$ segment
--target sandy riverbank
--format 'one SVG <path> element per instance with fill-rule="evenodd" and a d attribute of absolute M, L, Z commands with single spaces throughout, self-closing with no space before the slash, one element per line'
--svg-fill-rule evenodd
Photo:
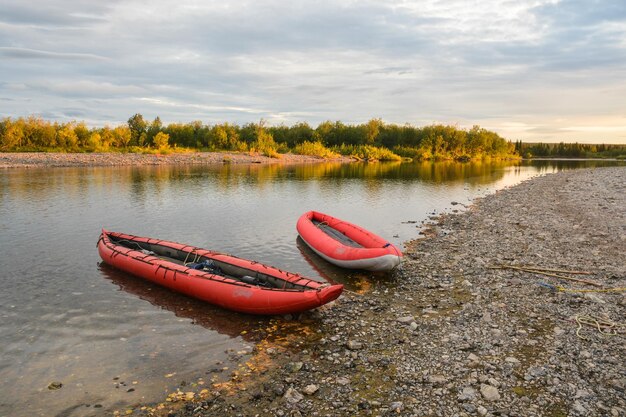
<path fill-rule="evenodd" d="M 218 164 L 229 163 L 236 164 L 257 163 L 261 164 L 278 163 L 304 163 L 325 161 L 324 159 L 314 156 L 287 154 L 281 154 L 281 158 L 272 158 L 257 154 L 230 152 L 201 152 L 173 153 L 165 155 L 128 153 L 47 153 L 25 152 L 23 153 L 0 153 L 0 168 L 33 167 L 73 167 L 147 165 Z M 350 162 L 351 158 L 341 157 L 333 160 Z"/>
<path fill-rule="evenodd" d="M 428 238 L 411 243 L 403 267 L 389 279 L 374 281 L 371 291 L 361 295 L 345 294 L 334 305 L 301 316 L 298 320 L 278 319 L 277 323 L 286 337 L 279 344 L 264 340 L 256 346 L 254 356 L 234 374 L 230 383 L 208 387 L 192 401 L 167 404 L 157 411 L 135 409 L 135 413 L 192 416 L 234 415 L 302 416 L 406 415 L 425 416 L 626 416 L 626 292 L 626 169 L 620 167 L 568 171 L 537 178 L 483 199 L 466 213 L 444 216 L 431 227 Z M 522 271 L 491 268 L 500 265 L 533 265 L 547 268 L 588 272 L 592 275 L 561 274 L 598 283 L 598 287 Z M 613 327 L 601 327 L 607 335 L 588 323 L 587 315 L 612 323 Z M 597 291 L 593 292 L 558 291 L 557 287 Z"/>

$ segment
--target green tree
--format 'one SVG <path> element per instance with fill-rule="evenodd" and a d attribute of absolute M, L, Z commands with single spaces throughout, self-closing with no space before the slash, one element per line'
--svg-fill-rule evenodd
<path fill-rule="evenodd" d="M 365 144 L 370 145 L 374 145 L 376 142 L 380 132 L 381 128 L 383 128 L 384 124 L 381 119 L 370 119 L 365 126 Z"/>
<path fill-rule="evenodd" d="M 147 123 L 144 119 L 142 115 L 137 113 L 128 119 L 128 126 L 130 130 L 131 134 L 131 138 L 129 143 L 133 145 L 140 145 L 141 139 L 141 135 L 146 132 L 147 127 Z"/>
<path fill-rule="evenodd" d="M 259 152 L 267 156 L 274 157 L 278 157 L 277 147 L 278 147 L 271 134 L 264 129 L 263 125 L 264 121 L 260 121 L 262 122 L 256 125 L 255 132 L 256 139 L 253 143 L 253 147 Z"/>
<path fill-rule="evenodd" d="M 248 123 L 239 128 L 239 139 L 245 143 L 249 146 L 253 146 L 253 145 L 257 138 L 257 130 L 259 127 L 259 125 L 252 123 Z"/>
<path fill-rule="evenodd" d="M 73 129 L 75 134 L 77 138 L 77 146 L 81 148 L 86 146 L 90 138 L 91 134 L 89 129 L 84 122 L 80 122 L 75 124 Z"/>
<path fill-rule="evenodd" d="M 163 131 L 169 135 L 170 139 L 170 144 L 183 147 L 195 147 L 195 131 L 194 126 L 190 124 L 185 124 L 175 123 L 173 124 L 169 124 Z"/>
<path fill-rule="evenodd" d="M 162 123 L 159 117 L 157 116 L 150 124 L 148 128 L 147 129 L 146 145 L 151 146 L 154 142 L 154 137 L 160 132 L 161 132 L 162 127 Z"/>

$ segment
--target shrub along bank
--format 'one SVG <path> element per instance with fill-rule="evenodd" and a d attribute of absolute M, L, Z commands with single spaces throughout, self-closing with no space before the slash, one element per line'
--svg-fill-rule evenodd
<path fill-rule="evenodd" d="M 420 160 L 465 160 L 485 158 L 505 159 L 519 157 L 514 144 L 495 133 L 476 126 L 468 130 L 446 125 L 434 125 L 422 127 L 388 124 L 379 119 L 373 119 L 364 124 L 348 125 L 341 122 L 324 122 L 314 128 L 306 123 L 299 123 L 292 126 L 267 126 L 263 121 L 240 126 L 228 123 L 209 125 L 199 121 L 164 125 L 158 117 L 151 121 L 145 120 L 141 114 L 134 114 L 125 124 L 114 127 L 89 127 L 83 122 L 52 122 L 33 116 L 15 119 L 7 118 L 0 121 L 0 151 L 95 152 L 168 152 L 184 150 L 255 152 L 277 158 L 288 152 L 331 158 L 339 154 L 365 160 L 398 160 L 405 158 Z"/>

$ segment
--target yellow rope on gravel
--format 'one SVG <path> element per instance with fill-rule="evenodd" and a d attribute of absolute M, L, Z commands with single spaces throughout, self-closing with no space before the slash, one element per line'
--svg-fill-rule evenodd
<path fill-rule="evenodd" d="M 603 335 L 610 336 L 614 336 L 618 334 L 617 330 L 620 327 L 626 327 L 626 325 L 612 321 L 613 320 L 600 318 L 589 315 L 576 315 L 575 319 L 578 325 L 576 332 L 576 334 L 579 338 L 584 340 L 588 340 L 588 338 L 582 336 L 580 333 L 584 325 L 590 326 L 595 328 Z"/>

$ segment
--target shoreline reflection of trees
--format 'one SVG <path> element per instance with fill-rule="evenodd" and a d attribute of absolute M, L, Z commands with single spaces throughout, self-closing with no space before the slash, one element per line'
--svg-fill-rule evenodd
<path fill-rule="evenodd" d="M 506 168 L 524 166 L 537 167 L 539 173 L 587 167 L 619 166 L 624 164 L 617 161 L 589 160 L 527 160 L 519 162 L 512 161 L 432 162 L 380 162 L 376 163 L 358 162 L 348 163 L 330 162 L 290 165 L 275 164 L 263 165 L 256 164 L 192 165 L 56 168 L 17 168 L 9 170 L 0 183 L 2 196 L 28 201 L 62 194 L 66 198 L 79 197 L 90 191 L 90 187 L 119 195 L 130 194 L 133 201 L 145 202 L 148 194 L 161 195 L 166 188 L 183 185 L 191 191 L 203 191 L 209 188 L 226 194 L 242 188 L 256 188 L 279 182 L 296 181 L 314 181 L 340 185 L 342 179 L 357 179 L 366 181 L 369 188 L 375 191 L 385 184 L 381 180 L 393 180 L 409 184 L 416 182 L 439 184 L 451 183 L 488 184 L 503 178 Z"/>
<path fill-rule="evenodd" d="M 489 183 L 500 178 L 504 175 L 502 168 L 513 166 L 519 166 L 519 162 L 496 161 L 488 162 L 475 161 L 463 163 L 449 161 L 445 162 L 413 162 L 409 163 L 393 162 L 376 162 L 328 163 L 324 162 L 298 165 L 286 165 L 274 164 L 264 165 L 180 166 L 166 166 L 139 168 L 133 169 L 132 182 L 152 180 L 158 189 L 157 183 L 175 183 L 185 181 L 187 186 L 190 177 L 199 178 L 193 185 L 200 187 L 206 186 L 208 181 L 222 190 L 230 190 L 244 186 L 264 186 L 271 183 L 288 181 L 294 179 L 305 181 L 313 180 L 322 181 L 333 181 L 347 179 L 378 180 L 399 180 L 403 182 L 418 182 L 439 183 L 464 182 L 469 179 L 476 183 Z"/>
<path fill-rule="evenodd" d="M 582 168 L 594 168 L 620 165 L 625 166 L 621 163 L 616 161 L 594 160 L 572 160 L 536 159 L 531 160 L 527 160 L 523 162 L 523 166 L 532 166 L 537 168 L 540 173 L 549 172 L 556 172 L 566 170 Z"/>
<path fill-rule="evenodd" d="M 199 325 L 205 328 L 233 338 L 241 337 L 248 342 L 258 341 L 254 330 L 269 325 L 271 317 L 255 316 L 234 312 L 176 293 L 145 280 L 120 271 L 104 263 L 100 263 L 98 268 L 104 278 L 110 281 L 121 290 L 149 303 L 158 308 L 172 312 L 177 317 L 190 319 L 192 324 Z"/>

